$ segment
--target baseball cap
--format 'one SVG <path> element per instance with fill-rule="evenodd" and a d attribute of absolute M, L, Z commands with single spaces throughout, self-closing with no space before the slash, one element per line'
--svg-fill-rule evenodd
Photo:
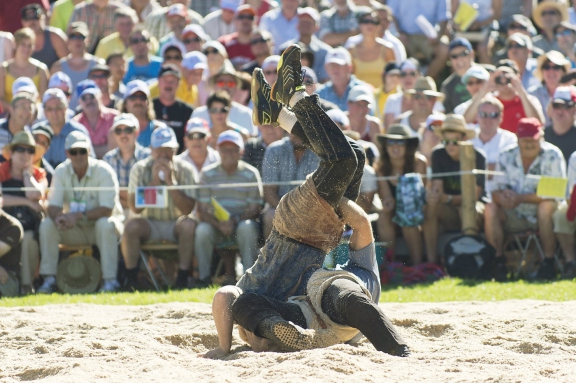
<path fill-rule="evenodd" d="M 208 69 L 206 56 L 202 53 L 198 51 L 192 51 L 185 54 L 181 63 L 181 66 L 189 70 L 200 69 L 204 69 L 204 70 Z"/>
<path fill-rule="evenodd" d="M 139 123 L 137 119 L 133 114 L 129 113 L 120 113 L 122 114 L 116 116 L 113 121 L 113 125 L 112 125 L 111 129 L 114 129 L 119 126 L 122 125 L 129 127 L 136 128 L 134 129 L 139 130 Z"/>
<path fill-rule="evenodd" d="M 346 127 L 350 126 L 350 122 L 349 119 L 343 111 L 335 108 L 330 110 L 326 112 L 327 114 L 334 122 Z"/>
<path fill-rule="evenodd" d="M 83 80 L 76 85 L 76 94 L 80 97 L 86 90 L 93 89 L 98 89 L 99 92 L 99 90 L 96 83 L 92 80 Z M 91 91 L 90 93 L 95 94 L 96 94 Z"/>
<path fill-rule="evenodd" d="M 50 88 L 45 91 L 45 92 L 42 99 L 42 104 L 45 105 L 47 101 L 48 101 L 52 99 L 57 99 L 61 101 L 64 105 L 67 105 L 67 100 L 66 96 L 62 90 L 58 88 Z"/>
<path fill-rule="evenodd" d="M 150 96 L 150 92 L 148 87 L 146 83 L 144 81 L 140 80 L 134 80 L 129 82 L 126 86 L 126 91 L 125 91 L 123 99 L 125 100 L 130 96 L 138 92 L 142 92 L 148 97 Z"/>
<path fill-rule="evenodd" d="M 353 102 L 364 101 L 368 102 L 369 106 L 374 102 L 374 98 L 371 89 L 364 85 L 355 85 L 350 91 L 347 98 L 347 102 Z"/>
<path fill-rule="evenodd" d="M 183 4 L 177 3 L 169 6 L 167 11 L 166 13 L 166 17 L 176 16 L 180 16 L 186 18 L 188 16 L 186 8 Z"/>
<path fill-rule="evenodd" d="M 228 54 L 225 47 L 219 41 L 215 40 L 210 40 L 212 41 L 207 41 L 202 47 L 202 51 L 204 52 L 205 50 L 209 48 L 213 48 L 217 50 L 220 54 L 226 58 L 228 58 Z"/>
<path fill-rule="evenodd" d="M 28 100 L 33 103 L 35 102 L 35 96 L 27 92 L 21 92 L 14 95 L 11 101 L 11 105 L 13 105 L 18 101 L 24 99 Z"/>
<path fill-rule="evenodd" d="M 220 8 L 224 9 L 228 9 L 234 11 L 240 6 L 241 0 L 220 0 Z"/>
<path fill-rule="evenodd" d="M 403 61 L 400 65 L 400 69 L 401 71 L 414 70 L 418 72 L 421 70 L 419 62 L 416 59 L 412 58 L 407 58 L 407 59 Z"/>
<path fill-rule="evenodd" d="M 473 78 L 479 79 L 485 81 L 486 81 L 490 78 L 490 74 L 486 69 L 481 66 L 477 65 L 474 65 L 469 68 L 461 78 L 461 82 L 466 85 L 468 79 L 472 77 Z"/>
<path fill-rule="evenodd" d="M 299 17 L 304 16 L 302 15 L 307 15 L 310 17 L 317 23 L 320 21 L 320 16 L 319 12 L 315 9 L 311 7 L 305 7 L 303 8 L 298 8 L 298 12 L 297 13 Z"/>
<path fill-rule="evenodd" d="M 202 118 L 196 117 L 195 117 L 188 120 L 185 131 L 186 131 L 186 134 L 193 133 L 203 133 L 209 135 L 210 135 L 210 131 L 209 126 L 206 120 Z"/>
<path fill-rule="evenodd" d="M 509 36 L 506 41 L 506 47 L 510 46 L 510 42 L 514 42 L 520 46 L 525 47 L 529 50 L 533 50 L 533 44 L 531 38 L 521 33 L 516 32 Z"/>
<path fill-rule="evenodd" d="M 66 87 L 69 89 L 69 93 L 73 91 L 73 87 L 72 82 L 69 76 L 65 73 L 61 71 L 58 71 L 53 74 L 50 78 L 48 84 L 48 88 L 57 88 Z"/>
<path fill-rule="evenodd" d="M 163 125 L 158 127 L 152 131 L 151 140 L 151 147 L 154 148 L 167 147 L 176 149 L 180 146 L 177 141 L 176 136 L 172 128 L 168 127 L 167 125 Z"/>
<path fill-rule="evenodd" d="M 425 124 L 425 127 L 429 130 L 433 130 L 432 126 L 436 123 L 441 122 L 442 124 L 445 120 L 446 115 L 442 114 L 432 114 L 427 117 Z"/>
<path fill-rule="evenodd" d="M 449 51 L 450 51 L 455 48 L 459 47 L 463 47 L 470 51 L 474 50 L 473 49 L 471 43 L 467 39 L 462 37 L 458 37 L 451 41 L 449 45 Z"/>
<path fill-rule="evenodd" d="M 177 77 L 178 79 L 182 78 L 179 70 L 175 65 L 171 64 L 165 64 L 163 65 L 162 65 L 160 70 L 158 74 L 158 78 L 165 76 L 171 75 Z"/>
<path fill-rule="evenodd" d="M 81 21 L 77 21 L 71 23 L 69 28 L 67 32 L 68 35 L 73 35 L 71 34 L 77 33 L 85 37 L 89 36 L 89 31 L 88 27 L 86 23 Z"/>
<path fill-rule="evenodd" d="M 12 94 L 14 95 L 21 92 L 26 92 L 31 94 L 35 96 L 37 96 L 38 92 L 36 86 L 31 78 L 27 77 L 19 77 L 13 82 L 12 87 Z"/>
<path fill-rule="evenodd" d="M 517 126 L 517 130 L 516 134 L 518 138 L 532 138 L 536 139 L 540 137 L 542 133 L 542 124 L 537 118 L 531 117 L 529 118 L 524 118 L 520 119 Z"/>
<path fill-rule="evenodd" d="M 241 135 L 237 132 L 233 130 L 229 130 L 222 132 L 218 137 L 217 142 L 217 146 L 221 145 L 221 144 L 226 142 L 230 142 L 236 145 L 242 150 L 244 149 L 244 142 Z"/>
<path fill-rule="evenodd" d="M 163 57 L 168 49 L 175 48 L 179 50 L 182 56 L 188 51 L 182 42 L 176 40 L 172 40 L 163 45 L 161 49 L 160 56 Z"/>
<path fill-rule="evenodd" d="M 54 131 L 53 130 L 50 126 L 47 121 L 42 121 L 33 125 L 31 129 L 33 135 L 43 135 L 49 139 L 51 141 L 54 135 Z"/>
<path fill-rule="evenodd" d="M 272 56 L 268 56 L 263 62 L 261 66 L 261 67 L 263 70 L 269 66 L 272 65 L 276 68 L 280 60 L 280 56 L 278 55 L 270 55 Z"/>
<path fill-rule="evenodd" d="M 317 83 L 318 81 L 317 76 L 315 72 L 312 68 L 305 66 L 303 66 L 302 69 L 304 73 L 303 80 L 305 84 L 308 83 Z"/>
<path fill-rule="evenodd" d="M 76 148 L 80 148 L 89 149 L 90 147 L 90 143 L 88 138 L 83 132 L 75 130 L 71 132 L 66 136 L 65 143 L 65 150 L 68 150 Z"/>
<path fill-rule="evenodd" d="M 400 72 L 400 67 L 399 63 L 395 61 L 391 61 L 391 62 L 386 63 L 384 70 L 384 75 L 391 74 L 397 73 L 398 75 Z"/>
<path fill-rule="evenodd" d="M 351 65 L 352 62 L 350 52 L 341 46 L 330 51 L 326 54 L 325 63 L 326 65 L 332 63 L 339 65 Z"/>
<path fill-rule="evenodd" d="M 208 38 L 202 26 L 201 26 L 197 24 L 188 24 L 183 30 L 181 36 L 183 37 L 190 33 L 194 33 L 196 35 L 204 41 L 208 40 Z"/>
<path fill-rule="evenodd" d="M 570 105 L 574 105 L 576 100 L 576 89 L 571 86 L 560 86 L 555 89 L 552 99 L 552 103 L 561 103 Z"/>
<path fill-rule="evenodd" d="M 238 15 L 242 13 L 249 13 L 254 16 L 256 16 L 256 12 L 252 7 L 252 6 L 248 4 L 244 4 L 240 6 L 235 10 L 235 15 Z"/>
<path fill-rule="evenodd" d="M 36 19 L 36 20 L 40 18 L 40 16 L 44 14 L 44 10 L 40 5 L 40 4 L 35 3 L 33 4 L 29 4 L 21 8 L 21 18 L 25 20 L 32 20 Z"/>

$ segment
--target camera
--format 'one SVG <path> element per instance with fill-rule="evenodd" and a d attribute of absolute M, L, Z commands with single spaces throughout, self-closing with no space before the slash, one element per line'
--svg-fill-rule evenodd
<path fill-rule="evenodd" d="M 511 81 L 509 77 L 505 75 L 499 75 L 501 76 L 497 76 L 495 80 L 495 83 L 499 85 L 506 85 L 510 83 Z"/>

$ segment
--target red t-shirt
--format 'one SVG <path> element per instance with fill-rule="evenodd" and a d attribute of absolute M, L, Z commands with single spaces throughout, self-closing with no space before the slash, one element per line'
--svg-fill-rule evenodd
<path fill-rule="evenodd" d="M 217 40 L 224 45 L 228 54 L 230 60 L 235 68 L 239 68 L 251 61 L 256 59 L 251 50 L 250 44 L 243 44 L 239 43 L 238 38 L 238 34 L 239 33 L 235 32 L 230 34 L 222 36 Z"/>
<path fill-rule="evenodd" d="M 504 107 L 503 112 L 503 119 L 502 123 L 500 127 L 513 133 L 516 133 L 518 123 L 520 119 L 526 117 L 526 115 L 522 105 L 520 97 L 516 96 L 511 100 L 504 100 L 498 97 L 497 97 L 502 103 Z"/>
<path fill-rule="evenodd" d="M 28 4 L 40 4 L 47 12 L 50 8 L 49 0 L 0 0 L 0 31 L 6 31 L 13 34 L 15 31 L 22 28 L 20 10 Z"/>

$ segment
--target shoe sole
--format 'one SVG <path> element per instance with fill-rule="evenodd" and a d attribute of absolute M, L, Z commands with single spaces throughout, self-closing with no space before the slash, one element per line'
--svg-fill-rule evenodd
<path fill-rule="evenodd" d="M 277 72 L 280 73 L 283 63 L 283 58 L 286 56 L 290 55 L 292 50 L 296 49 L 297 45 L 292 45 L 287 48 L 286 49 L 280 57 L 280 59 L 277 66 Z M 278 102 L 282 102 L 278 100 L 277 100 L 275 96 L 276 92 L 276 86 L 278 82 L 277 80 L 272 86 L 270 96 L 271 100 Z"/>
<path fill-rule="evenodd" d="M 278 323 L 274 325 L 274 326 L 272 331 L 279 341 L 287 348 L 294 351 L 303 350 L 312 348 L 313 343 L 311 337 L 305 334 L 303 334 L 295 327 L 289 323 Z"/>

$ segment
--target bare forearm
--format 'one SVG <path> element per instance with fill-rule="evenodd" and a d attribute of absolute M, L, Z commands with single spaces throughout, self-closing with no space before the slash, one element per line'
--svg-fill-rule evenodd
<path fill-rule="evenodd" d="M 527 117 L 533 117 L 539 119 L 543 123 L 546 121 L 542 113 L 542 110 L 532 103 L 532 102 L 528 97 L 528 95 L 524 89 L 519 95 L 520 97 L 523 108 Z"/>
<path fill-rule="evenodd" d="M 48 215 L 52 220 L 56 220 L 57 217 L 61 215 L 62 215 L 63 210 L 62 207 L 52 206 L 48 206 L 47 213 L 48 211 Z"/>
<path fill-rule="evenodd" d="M 182 214 L 187 215 L 191 213 L 194 208 L 195 204 L 195 200 L 193 198 L 189 197 L 179 190 L 172 189 L 169 192 L 175 205 L 180 211 Z"/>

